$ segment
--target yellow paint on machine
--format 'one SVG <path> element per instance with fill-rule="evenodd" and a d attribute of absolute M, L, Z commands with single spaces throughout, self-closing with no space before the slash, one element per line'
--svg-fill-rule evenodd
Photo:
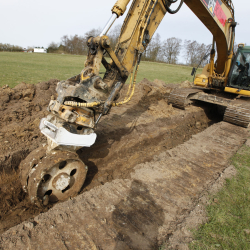
<path fill-rule="evenodd" d="M 250 96 L 250 91 L 246 90 L 242 90 L 238 91 L 240 90 L 236 88 L 227 87 L 226 86 L 224 91 L 227 92 L 236 94 L 241 95 Z"/>
<path fill-rule="evenodd" d="M 200 74 L 196 76 L 194 82 L 194 83 L 196 86 L 207 87 L 208 85 L 208 78 L 207 76 L 203 74 Z"/>

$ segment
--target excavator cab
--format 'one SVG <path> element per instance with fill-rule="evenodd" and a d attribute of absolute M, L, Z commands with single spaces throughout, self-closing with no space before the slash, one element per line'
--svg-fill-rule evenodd
<path fill-rule="evenodd" d="M 229 75 L 227 87 L 235 88 L 239 90 L 250 90 L 250 68 L 249 70 L 250 62 L 250 46 L 239 46 L 235 57 L 232 63 L 231 69 Z"/>

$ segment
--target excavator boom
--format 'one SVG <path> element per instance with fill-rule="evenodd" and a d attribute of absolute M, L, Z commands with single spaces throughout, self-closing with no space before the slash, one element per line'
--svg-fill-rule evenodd
<path fill-rule="evenodd" d="M 232 50 L 233 46 L 234 40 L 232 40 L 232 32 L 231 25 L 234 20 L 234 8 L 232 2 L 227 0 L 200 0 L 196 1 L 190 0 L 186 0 L 185 3 L 192 11 L 201 21 L 212 34 L 214 38 L 216 44 L 218 57 L 217 62 L 216 72 L 220 74 L 224 73 L 225 67 L 225 63 L 228 58 L 228 52 Z M 228 21 L 231 20 L 231 22 Z"/>

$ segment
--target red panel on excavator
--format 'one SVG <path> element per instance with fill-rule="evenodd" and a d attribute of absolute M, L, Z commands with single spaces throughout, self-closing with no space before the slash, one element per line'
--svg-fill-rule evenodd
<path fill-rule="evenodd" d="M 222 3 L 221 0 L 203 0 L 203 1 L 208 9 L 209 9 L 212 15 L 217 17 L 222 25 L 223 25 L 224 28 L 226 21 L 226 19 L 227 19 L 225 14 L 221 7 Z"/>
<path fill-rule="evenodd" d="M 225 14 L 221 7 L 220 3 L 217 1 L 214 11 L 215 16 L 219 19 L 220 22 L 223 26 L 224 27 L 226 23 L 226 19 L 227 19 Z"/>

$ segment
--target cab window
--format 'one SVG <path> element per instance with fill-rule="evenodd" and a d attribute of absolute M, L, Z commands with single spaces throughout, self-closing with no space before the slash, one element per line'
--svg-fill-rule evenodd
<path fill-rule="evenodd" d="M 235 64 L 233 68 L 232 74 L 230 79 L 229 86 L 235 87 L 241 89 L 249 89 L 250 87 L 250 72 L 249 68 L 250 62 L 250 53 L 248 52 L 244 52 L 240 51 L 237 56 Z"/>

